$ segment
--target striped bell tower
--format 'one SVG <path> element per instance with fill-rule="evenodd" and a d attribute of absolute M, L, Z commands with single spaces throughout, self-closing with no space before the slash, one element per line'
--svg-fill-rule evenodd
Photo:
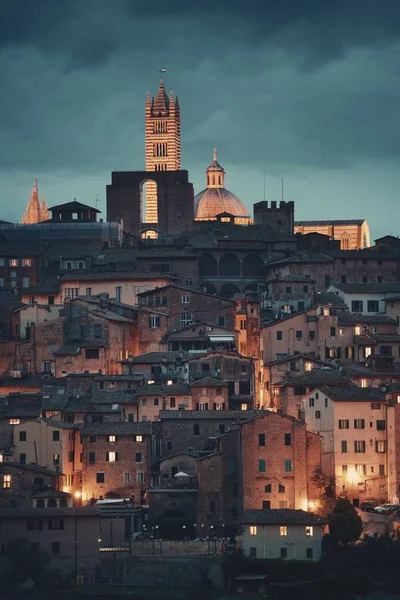
<path fill-rule="evenodd" d="M 163 79 L 161 78 L 157 94 L 151 98 L 149 93 L 147 93 L 145 109 L 145 171 L 158 171 L 181 170 L 181 143 L 180 120 L 180 109 L 178 96 L 174 97 L 172 91 L 168 97 L 166 92 Z M 157 212 L 157 185 L 150 181 L 146 185 L 146 211 L 142 218 L 145 223 L 157 223 L 158 219 Z"/>

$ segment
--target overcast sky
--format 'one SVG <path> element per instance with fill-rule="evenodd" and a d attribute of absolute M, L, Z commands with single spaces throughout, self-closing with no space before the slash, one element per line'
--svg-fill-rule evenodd
<path fill-rule="evenodd" d="M 50 205 L 76 199 L 94 205 L 97 195 L 99 208 L 105 212 L 105 188 L 112 170 L 138 170 L 144 167 L 144 104 L 146 91 L 157 93 L 160 66 L 166 67 L 165 84 L 180 96 L 182 119 L 182 168 L 188 169 L 197 193 L 204 188 L 206 166 L 211 162 L 214 144 L 227 173 L 225 185 L 249 206 L 263 199 L 264 172 L 267 200 L 280 200 L 283 175 L 285 200 L 295 200 L 296 219 L 367 218 L 373 238 L 387 233 L 400 234 L 400 164 L 400 0 L 187 0 L 0 0 L 0 164 L 2 193 L 0 219 L 18 221 L 27 203 L 34 176 Z"/>

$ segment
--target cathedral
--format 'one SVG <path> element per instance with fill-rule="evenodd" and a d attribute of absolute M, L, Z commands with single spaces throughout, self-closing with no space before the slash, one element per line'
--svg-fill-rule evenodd
<path fill-rule="evenodd" d="M 48 220 L 50 218 L 47 205 L 43 196 L 41 203 L 40 201 L 38 189 L 37 180 L 35 178 L 33 187 L 31 193 L 30 198 L 28 202 L 26 210 L 21 220 L 21 223 L 26 224 L 34 224 Z"/>

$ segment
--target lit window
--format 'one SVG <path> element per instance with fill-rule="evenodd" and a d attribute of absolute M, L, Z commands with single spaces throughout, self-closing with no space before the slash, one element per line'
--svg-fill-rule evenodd
<path fill-rule="evenodd" d="M 256 536 L 257 534 L 257 526 L 253 526 L 255 525 L 251 526 L 250 525 L 249 532 L 251 536 Z"/>
<path fill-rule="evenodd" d="M 23 267 L 24 266 L 31 266 L 31 260 L 30 258 L 26 258 L 22 260 Z"/>
<path fill-rule="evenodd" d="M 10 259 L 9 266 L 13 267 L 17 267 L 18 265 L 18 259 Z"/>
<path fill-rule="evenodd" d="M 141 435 L 136 435 L 136 442 L 140 443 L 143 442 L 143 436 Z"/>
<path fill-rule="evenodd" d="M 287 536 L 287 526 L 280 526 L 280 536 Z"/>
<path fill-rule="evenodd" d="M 306 526 L 305 531 L 307 537 L 312 537 L 313 535 L 313 527 L 311 526 Z"/>
<path fill-rule="evenodd" d="M 12 418 L 9 420 L 9 424 L 12 425 L 19 425 L 20 423 L 20 419 L 16 418 Z"/>
<path fill-rule="evenodd" d="M 344 331 L 343 328 L 339 328 L 339 336 L 343 336 L 344 335 Z"/>
<path fill-rule="evenodd" d="M 108 437 L 108 441 L 111 442 L 116 442 L 116 436 L 114 435 L 109 435 Z"/>
<path fill-rule="evenodd" d="M 355 326 L 354 329 L 354 334 L 357 335 L 361 335 L 361 327 L 359 326 Z"/>
<path fill-rule="evenodd" d="M 362 388 L 366 388 L 368 387 L 368 383 L 367 379 L 363 378 L 360 381 L 360 387 Z"/>
<path fill-rule="evenodd" d="M 247 410 L 247 404 L 243 403 L 241 405 L 241 410 L 243 411 Z"/>
<path fill-rule="evenodd" d="M 372 348 L 370 347 L 365 347 L 365 358 L 368 358 L 372 353 Z"/>
<path fill-rule="evenodd" d="M 107 453 L 107 458 L 108 462 L 116 462 L 117 458 L 117 453 L 115 452 L 111 452 Z"/>
<path fill-rule="evenodd" d="M 4 474 L 2 480 L 2 488 L 5 489 L 10 489 L 11 487 L 11 475 L 9 474 Z"/>
<path fill-rule="evenodd" d="M 308 372 L 312 371 L 312 363 L 310 362 L 306 362 L 304 366 L 305 371 Z"/>

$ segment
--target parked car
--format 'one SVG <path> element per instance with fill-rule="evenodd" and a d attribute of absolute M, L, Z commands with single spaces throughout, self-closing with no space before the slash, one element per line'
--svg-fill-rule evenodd
<path fill-rule="evenodd" d="M 397 505 L 392 505 L 386 510 L 385 514 L 392 514 L 399 510 L 400 509 L 400 505 L 396 504 Z"/>
<path fill-rule="evenodd" d="M 382 505 L 374 507 L 374 512 L 375 512 L 379 514 L 387 514 L 387 512 L 393 505 L 387 503 Z"/>
<path fill-rule="evenodd" d="M 369 500 L 371 501 L 366 501 L 362 502 L 360 507 L 361 511 L 366 512 L 373 512 L 376 506 L 377 508 L 378 504 L 376 501 Z"/>

